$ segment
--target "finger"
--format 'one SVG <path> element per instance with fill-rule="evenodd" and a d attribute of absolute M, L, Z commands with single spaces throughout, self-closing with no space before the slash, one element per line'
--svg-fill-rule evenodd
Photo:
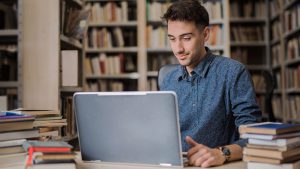
<path fill-rule="evenodd" d="M 205 153 L 207 154 L 204 154 L 198 158 L 196 160 L 194 163 L 194 165 L 199 167 L 203 165 L 202 164 L 210 158 L 210 154 L 209 153 Z"/>
<path fill-rule="evenodd" d="M 191 136 L 186 136 L 186 139 L 185 139 L 187 143 L 191 146 L 195 146 L 199 144 L 190 137 Z"/>
<path fill-rule="evenodd" d="M 190 165 L 195 165 L 197 159 L 200 158 L 208 152 L 207 149 L 199 149 L 196 151 L 192 153 L 194 154 L 189 154 L 189 159 Z M 194 148 L 196 148 L 195 146 Z"/>
<path fill-rule="evenodd" d="M 196 153 L 201 152 L 202 154 L 205 153 L 206 150 L 207 152 L 206 148 L 207 147 L 201 144 L 199 144 L 189 149 L 188 154 L 188 158 L 190 158 L 192 156 Z"/>
<path fill-rule="evenodd" d="M 205 161 L 202 163 L 201 167 L 207 168 L 208 167 L 212 166 L 216 164 L 216 158 L 215 157 L 211 157 L 209 158 Z"/>

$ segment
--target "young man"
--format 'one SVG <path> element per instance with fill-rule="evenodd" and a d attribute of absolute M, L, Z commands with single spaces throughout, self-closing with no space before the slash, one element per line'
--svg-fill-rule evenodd
<path fill-rule="evenodd" d="M 214 55 L 204 45 L 209 38 L 209 17 L 207 12 L 203 6 L 196 0 L 181 0 L 173 3 L 162 18 L 167 22 L 168 35 L 172 50 L 180 65 L 174 70 L 167 74 L 162 83 L 161 90 L 168 90 L 175 91 L 178 97 L 183 151 L 188 151 L 188 156 L 190 165 L 205 167 L 220 165 L 226 162 L 241 159 L 242 155 L 242 148 L 245 144 L 247 140 L 239 140 L 238 127 L 242 124 L 247 124 L 257 122 L 261 116 L 261 112 L 255 98 L 255 94 L 251 77 L 245 66 L 238 62 L 228 58 Z"/>

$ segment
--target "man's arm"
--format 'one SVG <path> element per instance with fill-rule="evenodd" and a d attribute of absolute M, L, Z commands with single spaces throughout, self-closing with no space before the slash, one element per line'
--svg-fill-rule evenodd
<path fill-rule="evenodd" d="M 226 159 L 221 150 L 217 148 L 210 148 L 202 144 L 200 144 L 193 140 L 191 137 L 187 136 L 186 139 L 187 142 L 191 147 L 188 152 L 188 154 L 189 164 L 194 166 L 203 167 L 207 167 L 221 165 L 226 161 Z M 229 160 L 228 158 L 228 161 L 232 161 L 241 159 L 242 157 L 242 149 L 239 145 L 235 144 L 230 144 L 232 145 L 226 145 L 225 147 L 229 148 L 231 153 L 231 156 Z"/>

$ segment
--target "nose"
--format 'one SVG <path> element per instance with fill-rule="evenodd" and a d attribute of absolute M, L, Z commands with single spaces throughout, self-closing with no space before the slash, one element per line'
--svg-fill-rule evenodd
<path fill-rule="evenodd" d="M 175 45 L 176 51 L 176 53 L 180 53 L 179 54 L 184 52 L 184 48 L 182 42 L 181 41 L 177 41 Z"/>

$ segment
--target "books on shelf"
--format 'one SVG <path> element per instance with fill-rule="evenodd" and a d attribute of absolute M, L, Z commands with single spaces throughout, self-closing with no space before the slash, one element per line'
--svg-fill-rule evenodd
<path fill-rule="evenodd" d="M 146 11 L 147 21 L 153 22 L 157 21 L 155 22 L 161 22 L 161 17 L 167 10 L 167 9 L 171 4 L 170 2 L 166 1 L 167 2 L 151 1 L 147 1 L 146 7 Z"/>
<path fill-rule="evenodd" d="M 122 47 L 137 46 L 137 38 L 136 31 L 133 29 L 121 29 L 118 27 L 109 28 L 105 27 L 100 28 L 94 27 L 93 27 L 89 29 L 88 34 L 88 47 L 91 48 L 96 49 L 103 48 Z"/>
<path fill-rule="evenodd" d="M 76 7 L 68 5 L 65 4 L 67 3 L 66 1 L 62 1 L 62 6 L 61 11 L 62 15 L 61 20 L 61 33 L 69 37 L 71 37 L 76 39 L 80 39 L 84 36 L 83 35 L 87 29 L 87 24 L 88 18 L 90 14 L 90 10 L 86 8 L 82 9 L 80 9 Z"/>
<path fill-rule="evenodd" d="M 1 3 L 0 1 L 0 16 L 1 20 L 0 25 L 0 29 L 16 29 L 17 27 L 17 3 L 15 2 L 11 4 L 7 4 L 2 1 Z"/>
<path fill-rule="evenodd" d="M 230 2 L 230 17 L 235 18 L 243 17 L 250 18 L 262 18 L 266 16 L 267 14 L 265 8 L 266 10 L 266 5 L 264 0 L 254 1 L 248 1 L 244 2 L 244 1 L 233 0 L 231 1 Z"/>
<path fill-rule="evenodd" d="M 232 26 L 230 30 L 231 40 L 231 41 L 236 42 L 264 42 L 265 39 L 264 34 L 264 27 L 255 25 L 253 26 L 246 26 L 238 25 L 236 26 Z"/>
<path fill-rule="evenodd" d="M 222 2 L 220 1 L 207 1 L 202 5 L 205 7 L 209 14 L 209 18 L 210 22 L 212 20 L 218 20 L 223 18 L 223 13 L 222 8 L 223 10 Z"/>
<path fill-rule="evenodd" d="M 128 1 L 123 1 L 119 2 L 115 1 L 116 2 L 109 2 L 101 4 L 102 3 L 97 2 L 92 4 L 93 3 L 87 3 L 86 5 L 87 7 L 86 8 L 91 10 L 91 14 L 89 18 L 89 22 L 92 23 L 98 23 L 117 22 L 126 22 L 129 20 L 129 16 Z"/>
<path fill-rule="evenodd" d="M 136 71 L 135 56 L 121 53 L 112 55 L 108 55 L 105 53 L 100 53 L 99 55 L 93 56 L 95 55 L 88 56 L 85 67 L 90 71 L 93 71 L 89 73 L 87 72 L 87 75 L 93 75 L 97 76 L 104 75 L 119 75 L 123 73 L 133 72 Z"/>

